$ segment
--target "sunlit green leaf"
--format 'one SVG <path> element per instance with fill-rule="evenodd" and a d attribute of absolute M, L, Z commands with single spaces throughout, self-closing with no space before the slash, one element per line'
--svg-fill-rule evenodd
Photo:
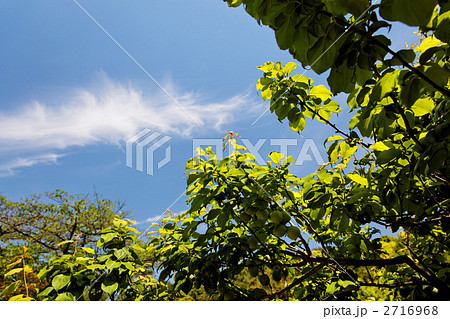
<path fill-rule="evenodd" d="M 59 274 L 54 277 L 51 283 L 53 288 L 58 291 L 59 290 L 60 290 L 66 286 L 70 283 L 71 277 L 70 275 Z"/>

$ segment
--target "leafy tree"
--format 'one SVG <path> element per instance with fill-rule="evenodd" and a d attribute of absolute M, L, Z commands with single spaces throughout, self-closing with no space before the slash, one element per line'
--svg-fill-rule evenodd
<path fill-rule="evenodd" d="M 125 204 L 101 198 L 96 193 L 92 202 L 86 194 L 70 195 L 61 189 L 54 192 L 41 195 L 33 195 L 21 201 L 15 202 L 0 194 L 0 240 L 3 246 L 7 243 L 13 243 L 19 246 L 26 245 L 38 245 L 41 253 L 66 253 L 71 249 L 71 245 L 59 245 L 64 241 L 76 239 L 80 246 L 89 246 L 93 244 L 102 229 L 112 224 L 113 219 L 119 215 L 126 217 L 130 214 L 121 210 Z"/>
<path fill-rule="evenodd" d="M 113 219 L 120 214 L 125 218 L 129 213 L 120 211 L 123 207 L 123 203 L 110 201 L 94 194 L 94 200 L 90 200 L 87 195 L 70 195 L 60 189 L 54 192 L 41 195 L 34 195 L 21 201 L 15 202 L 0 194 L 0 288 L 3 288 L 10 283 L 9 277 L 2 280 L 4 276 L 9 270 L 8 266 L 12 260 L 26 262 L 26 270 L 30 277 L 28 281 L 29 285 L 35 285 L 42 288 L 46 283 L 41 283 L 31 270 L 43 267 L 52 256 L 66 254 L 73 251 L 75 245 L 86 247 L 94 247 L 101 230 L 112 225 Z M 22 289 L 26 289 L 27 285 L 21 285 Z M 25 277 L 21 272 L 20 276 Z"/>
<path fill-rule="evenodd" d="M 155 282 L 149 274 L 148 269 L 139 257 L 139 253 L 146 250 L 140 247 L 137 235 L 141 234 L 130 225 L 132 221 L 115 218 L 112 225 L 101 230 L 95 249 L 88 247 L 78 247 L 75 241 L 71 240 L 69 242 L 74 244 L 73 253 L 52 256 L 47 265 L 40 270 L 37 274 L 23 263 L 25 256 L 21 255 L 19 259 L 8 266 L 9 271 L 4 276 L 15 277 L 14 281 L 3 290 L 1 297 L 7 300 L 51 300 L 64 301 L 87 300 L 93 301 L 102 300 L 136 300 L 155 299 L 154 295 L 158 293 L 164 285 L 160 285 L 156 288 Z M 47 282 L 47 286 L 36 289 L 33 293 L 29 291 L 26 280 L 31 274 L 38 277 L 41 282 Z M 26 291 L 26 296 L 18 289 L 22 283 Z"/>
<path fill-rule="evenodd" d="M 445 0 L 381 0 L 379 5 L 366 0 L 226 0 L 230 6 L 237 7 L 243 4 L 247 12 L 260 23 L 273 28 L 280 49 L 287 49 L 305 68 L 310 67 L 317 73 L 328 72 L 328 88 L 303 75 L 293 74 L 296 63 L 268 62 L 258 68 L 264 73 L 256 85 L 263 98 L 270 100 L 270 109 L 280 121 L 287 120 L 294 132 L 302 132 L 308 120 L 334 128 L 336 134 L 326 139 L 328 162 L 306 177 L 295 176 L 288 171 L 293 159 L 273 151 L 266 165 L 258 165 L 251 153 L 238 143 L 239 134 L 228 132 L 225 145 L 232 148 L 231 155 L 221 160 L 208 148 L 187 162 L 187 192 L 190 209 L 177 216 L 170 214 L 154 227 L 145 249 L 152 259 L 152 264 L 142 263 L 139 253 L 145 254 L 129 221 L 116 219 L 112 226 L 102 230 L 96 248 L 79 246 L 72 237 L 60 243 L 65 251 L 51 260 L 36 276 L 49 283 L 45 289 L 36 289 L 36 296 L 16 291 L 33 271 L 26 267 L 27 254 L 26 247 L 7 267 L 7 274 L 15 280 L 3 290 L 2 299 L 17 300 L 33 298 L 48 300 L 169 300 L 194 298 L 228 300 L 403 300 L 450 299 L 450 250 L 449 113 L 449 43 L 450 3 Z M 381 32 L 391 27 L 388 21 L 398 21 L 420 28 L 421 42 L 406 50 L 393 51 L 390 39 Z M 344 108 L 355 113 L 345 129 L 332 121 Z M 348 93 L 347 105 L 341 105 L 332 98 L 339 93 Z M 398 237 L 379 236 L 382 229 L 398 233 Z M 48 241 L 54 247 L 59 240 L 53 238 Z M 158 273 L 158 280 L 152 277 L 153 269 Z"/>
<path fill-rule="evenodd" d="M 166 219 L 149 246 L 159 259 L 160 280 L 173 280 L 175 290 L 187 293 L 194 287 L 204 287 L 207 292 L 214 293 L 220 290 L 222 299 L 298 299 L 303 300 L 344 299 L 448 299 L 450 291 L 449 237 L 450 223 L 449 110 L 449 41 L 450 5 L 449 1 L 423 0 L 419 1 L 383 0 L 378 4 L 368 0 L 227 0 L 230 6 L 237 7 L 243 4 L 245 9 L 257 22 L 273 29 L 279 48 L 288 50 L 305 68 L 309 67 L 318 74 L 328 72 L 328 87 L 313 84 L 313 79 L 292 72 L 298 65 L 294 63 L 268 62 L 258 68 L 264 73 L 257 86 L 263 98 L 270 101 L 270 109 L 280 121 L 287 120 L 291 129 L 299 133 L 305 128 L 307 118 L 334 129 L 336 134 L 326 139 L 328 162 L 307 177 L 298 177 L 288 173 L 292 159 L 273 152 L 266 167 L 256 164 L 252 155 L 238 144 L 235 133 L 229 132 L 227 143 L 235 149 L 230 156 L 219 161 L 210 149 L 203 150 L 186 164 L 190 209 L 180 216 Z M 421 42 L 405 50 L 393 51 L 390 40 L 382 31 L 392 27 L 389 21 L 398 21 L 420 28 Z M 236 279 L 244 269 L 255 274 L 266 289 L 250 287 L 237 283 Z M 354 114 L 346 129 L 333 123 L 333 116 L 345 108 Z M 403 232 L 396 242 L 396 252 L 388 248 L 388 239 L 379 235 L 381 229 Z M 348 93 L 347 105 L 341 105 L 332 98 L 339 93 Z M 282 289 L 274 287 L 277 280 L 292 276 L 292 281 Z M 313 253 L 311 240 L 319 245 L 319 253 Z M 264 271 L 272 268 L 271 279 Z"/>

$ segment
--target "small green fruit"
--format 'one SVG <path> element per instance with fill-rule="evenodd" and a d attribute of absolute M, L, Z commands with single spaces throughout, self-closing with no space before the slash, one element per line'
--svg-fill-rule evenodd
<path fill-rule="evenodd" d="M 232 291 L 228 291 L 222 296 L 224 297 L 224 301 L 231 301 L 235 299 L 235 295 Z"/>
<path fill-rule="evenodd" d="M 265 210 L 258 210 L 256 213 L 257 218 L 263 221 L 266 221 L 268 218 L 268 212 Z"/>
<path fill-rule="evenodd" d="M 282 271 L 280 267 L 277 266 L 276 265 L 272 271 L 272 278 L 276 281 L 278 282 L 279 281 L 282 279 Z"/>
<path fill-rule="evenodd" d="M 299 228 L 295 227 L 296 226 L 292 226 L 287 229 L 287 235 L 291 240 L 295 240 L 300 236 L 300 232 Z"/>
<path fill-rule="evenodd" d="M 263 275 L 260 275 L 258 279 L 261 284 L 261 285 L 266 286 L 268 286 L 270 283 L 270 278 L 265 274 L 261 274 Z"/>
<path fill-rule="evenodd" d="M 250 237 L 248 240 L 248 244 L 250 249 L 253 250 L 257 249 L 258 247 L 258 242 L 256 238 L 254 237 Z"/>
<path fill-rule="evenodd" d="M 257 214 L 255 213 L 259 210 L 257 208 L 250 206 L 246 208 L 245 211 L 247 214 L 252 215 Z"/>
<path fill-rule="evenodd" d="M 241 213 L 239 216 L 242 221 L 246 223 L 250 221 L 252 218 L 252 216 L 246 213 Z"/>
<path fill-rule="evenodd" d="M 285 225 L 280 224 L 278 225 L 274 228 L 273 234 L 278 237 L 282 237 L 286 234 L 287 228 Z"/>
<path fill-rule="evenodd" d="M 259 273 L 259 269 L 256 267 L 250 267 L 249 270 L 250 275 L 253 277 L 257 277 Z"/>
<path fill-rule="evenodd" d="M 256 218 L 255 220 L 254 218 L 254 222 L 255 226 L 262 228 L 264 228 L 266 225 L 266 221 Z"/>
<path fill-rule="evenodd" d="M 227 284 L 221 283 L 220 282 L 217 288 L 217 291 L 222 294 L 226 293 L 228 289 L 226 285 Z"/>
<path fill-rule="evenodd" d="M 281 223 L 283 219 L 283 215 L 282 211 L 276 210 L 272 212 L 270 216 L 271 220 L 276 224 L 280 224 Z"/>
<path fill-rule="evenodd" d="M 283 209 L 282 214 L 283 212 L 282 223 L 286 224 L 287 223 L 291 220 L 291 216 L 284 210 Z"/>

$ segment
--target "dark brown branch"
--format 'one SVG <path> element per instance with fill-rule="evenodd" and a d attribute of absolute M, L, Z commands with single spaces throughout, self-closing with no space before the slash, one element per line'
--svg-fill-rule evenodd
<path fill-rule="evenodd" d="M 360 288 L 359 286 L 353 286 L 353 287 L 346 289 L 345 289 L 334 294 L 330 295 L 323 299 L 321 300 L 323 301 L 327 301 L 331 299 L 335 298 L 341 295 L 349 293 Z"/>
<path fill-rule="evenodd" d="M 286 192 L 289 198 L 296 206 L 296 208 L 298 213 L 297 217 L 298 215 L 307 225 L 315 235 L 318 241 L 320 242 L 322 249 L 328 253 L 328 252 L 324 243 L 321 237 L 314 228 L 306 217 L 300 212 L 300 208 L 295 201 L 294 201 L 289 193 L 290 192 Z"/>
<path fill-rule="evenodd" d="M 304 238 L 301 233 L 300 233 L 299 237 L 308 255 L 312 255 L 311 249 L 310 248 L 308 244 Z M 295 206 L 297 211 L 299 211 L 299 206 L 296 201 L 295 201 L 287 190 L 287 187 L 286 182 L 284 186 L 287 195 L 291 201 Z M 292 222 L 290 222 L 291 224 L 292 226 Z"/>
<path fill-rule="evenodd" d="M 292 283 L 280 290 L 264 297 L 265 298 L 270 298 L 280 294 L 291 289 L 302 282 L 304 280 L 310 277 L 325 266 L 325 264 L 320 264 L 314 268 L 306 274 L 295 280 Z"/>
<path fill-rule="evenodd" d="M 35 237 L 31 235 L 24 232 L 18 228 L 17 228 L 12 225 L 5 223 L 8 226 L 16 232 L 26 237 L 27 237 L 41 245 L 53 251 L 58 251 L 58 248 L 53 247 L 49 245 Z"/>
<path fill-rule="evenodd" d="M 398 59 L 403 65 L 405 67 L 428 83 L 434 88 L 440 92 L 450 98 L 450 91 L 440 86 L 436 83 L 420 70 L 413 66 L 409 63 L 399 54 L 391 49 L 383 43 L 369 33 L 354 26 L 349 26 L 347 22 L 344 22 L 346 28 L 354 30 L 361 35 L 367 37 L 375 44 L 383 49 L 394 57 Z M 343 21 L 339 20 L 342 24 Z"/>
<path fill-rule="evenodd" d="M 361 286 L 366 287 L 391 288 L 395 288 L 405 286 L 418 285 L 422 284 L 425 285 L 428 283 L 424 281 L 409 281 L 407 282 L 403 282 L 392 284 L 387 284 L 371 283 L 367 283 L 361 282 L 357 283 Z"/>
<path fill-rule="evenodd" d="M 304 106 L 310 111 L 323 121 L 328 125 L 332 127 L 336 132 L 343 135 L 350 140 L 354 141 L 360 144 L 366 148 L 368 148 L 371 146 L 370 145 L 361 141 L 360 143 L 358 140 L 358 142 L 352 137 L 348 134 L 340 129 L 334 124 L 329 121 L 322 116 L 315 110 L 313 109 L 308 105 L 299 99 L 298 98 L 299 103 Z"/>
<path fill-rule="evenodd" d="M 403 110 L 403 109 L 393 94 L 389 95 L 397 106 L 398 111 L 404 121 L 407 132 L 411 139 L 412 139 L 419 149 L 422 154 L 425 150 L 423 146 L 420 142 L 415 135 Z M 450 186 L 450 182 L 448 178 L 439 170 L 438 169 L 439 176 L 446 184 Z"/>
<path fill-rule="evenodd" d="M 421 152 L 425 151 L 422 145 L 415 135 L 410 125 L 405 113 L 404 113 L 403 109 L 399 103 L 396 98 L 393 94 L 388 95 L 391 97 L 397 107 L 397 110 L 400 115 L 404 121 L 407 132 L 410 137 L 418 147 Z"/>
<path fill-rule="evenodd" d="M 254 257 L 250 257 L 250 259 L 260 262 L 262 264 L 274 266 L 278 266 L 283 268 L 300 267 L 301 267 L 307 264 L 308 262 L 309 261 L 304 261 L 296 263 L 290 263 L 288 264 L 280 262 L 272 261 L 261 260 L 261 259 Z"/>
<path fill-rule="evenodd" d="M 342 266 L 345 265 L 358 267 L 367 266 L 371 266 L 384 267 L 388 265 L 393 265 L 406 264 L 427 280 L 429 284 L 433 286 L 446 293 L 450 293 L 450 288 L 446 284 L 441 281 L 434 275 L 428 273 L 420 267 L 411 259 L 408 256 L 404 255 L 389 259 L 375 259 L 377 260 L 369 259 L 364 260 L 352 259 L 329 258 L 313 256 L 308 256 L 301 254 L 296 254 L 298 258 L 312 262 L 318 262 L 321 264 L 334 264 L 336 263 Z M 291 255 L 295 255 L 295 253 L 291 253 L 285 252 Z"/>

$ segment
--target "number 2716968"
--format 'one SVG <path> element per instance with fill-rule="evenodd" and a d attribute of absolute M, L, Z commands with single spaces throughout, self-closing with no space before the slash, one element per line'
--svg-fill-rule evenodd
<path fill-rule="evenodd" d="M 429 315 L 433 316 L 438 315 L 438 306 L 421 306 L 418 305 L 414 306 L 384 306 L 384 315 L 387 316 L 404 315 Z"/>

